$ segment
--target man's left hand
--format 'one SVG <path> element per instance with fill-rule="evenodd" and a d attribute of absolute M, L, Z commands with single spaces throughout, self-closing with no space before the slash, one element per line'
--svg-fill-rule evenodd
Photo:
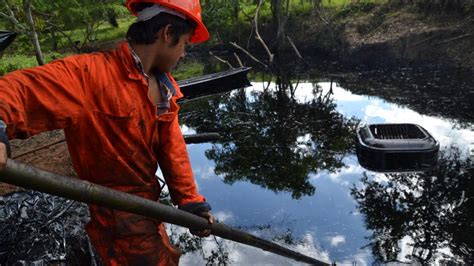
<path fill-rule="evenodd" d="M 207 219 L 210 225 L 214 223 L 214 217 L 210 211 L 211 210 L 211 206 L 206 202 L 191 202 L 193 203 L 189 203 L 179 206 L 179 209 L 192 213 L 196 215 Z M 194 230 L 190 229 L 190 232 L 194 235 L 201 237 L 208 237 L 210 234 L 211 230 L 207 229 L 201 230 Z"/>
<path fill-rule="evenodd" d="M 190 228 L 190 232 L 194 235 L 201 237 L 206 237 L 210 236 L 211 229 L 205 229 L 200 231 L 192 230 Z M 207 219 L 210 225 L 214 223 L 214 217 L 210 211 L 208 212 L 204 212 L 196 214 L 197 215 Z"/>

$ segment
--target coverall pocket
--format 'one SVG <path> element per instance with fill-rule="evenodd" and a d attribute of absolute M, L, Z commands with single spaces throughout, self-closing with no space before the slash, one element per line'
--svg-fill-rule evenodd
<path fill-rule="evenodd" d="M 105 113 L 97 111 L 93 111 L 92 113 L 94 121 L 97 125 L 98 131 L 96 133 L 101 141 L 99 152 L 103 154 L 110 159 L 115 160 L 128 160 L 136 153 L 136 143 L 139 143 L 139 137 L 141 136 L 136 117 L 133 111 L 127 115 L 119 116 Z"/>
<path fill-rule="evenodd" d="M 176 118 L 177 114 L 172 112 L 166 112 L 168 113 L 164 113 L 157 116 L 157 120 L 161 122 L 170 122 L 174 120 Z"/>

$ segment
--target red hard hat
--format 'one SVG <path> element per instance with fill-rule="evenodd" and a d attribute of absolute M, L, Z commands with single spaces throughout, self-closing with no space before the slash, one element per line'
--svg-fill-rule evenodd
<path fill-rule="evenodd" d="M 167 7 L 180 13 L 191 19 L 195 22 L 197 26 L 191 39 L 191 43 L 199 43 L 205 41 L 209 38 L 209 33 L 206 27 L 202 21 L 201 8 L 199 0 L 126 0 L 126 6 L 130 12 L 136 16 L 137 14 L 133 9 L 133 5 L 139 3 L 152 3 L 161 5 Z"/>

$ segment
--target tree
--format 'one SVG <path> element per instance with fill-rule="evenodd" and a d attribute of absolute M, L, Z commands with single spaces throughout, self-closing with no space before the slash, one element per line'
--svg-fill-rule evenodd
<path fill-rule="evenodd" d="M 6 18 L 14 30 L 26 36 L 34 49 L 38 64 L 41 65 L 45 63 L 41 45 L 40 43 L 46 41 L 49 34 L 52 44 L 53 50 L 57 49 L 61 39 L 65 38 L 71 47 L 77 52 L 82 52 L 88 50 L 88 46 L 97 41 L 97 30 L 103 23 L 108 22 L 117 27 L 117 16 L 128 14 L 125 8 L 115 1 L 111 0 L 91 1 L 93 0 L 63 0 L 59 1 L 37 0 L 0 0 L 0 17 Z M 82 37 L 80 40 L 76 39 L 78 31 Z"/>
<path fill-rule="evenodd" d="M 43 65 L 45 63 L 44 58 L 39 40 L 38 34 L 36 29 L 35 20 L 32 13 L 32 0 L 16 1 L 12 4 L 8 3 L 7 0 L 0 0 L 1 7 L 0 12 L 0 16 L 6 18 L 13 26 L 15 30 L 21 33 L 26 35 L 29 39 L 34 48 L 36 59 L 39 65 Z M 23 17 L 23 19 L 18 19 L 19 15 Z"/>

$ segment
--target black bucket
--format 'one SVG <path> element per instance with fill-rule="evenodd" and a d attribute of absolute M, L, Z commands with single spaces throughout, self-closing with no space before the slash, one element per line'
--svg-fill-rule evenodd
<path fill-rule="evenodd" d="M 380 172 L 410 172 L 425 171 L 430 169 L 436 165 L 438 159 L 439 143 L 425 129 L 418 125 L 414 124 L 373 124 L 359 127 L 357 131 L 356 148 L 358 160 L 361 166 L 369 170 Z"/>

